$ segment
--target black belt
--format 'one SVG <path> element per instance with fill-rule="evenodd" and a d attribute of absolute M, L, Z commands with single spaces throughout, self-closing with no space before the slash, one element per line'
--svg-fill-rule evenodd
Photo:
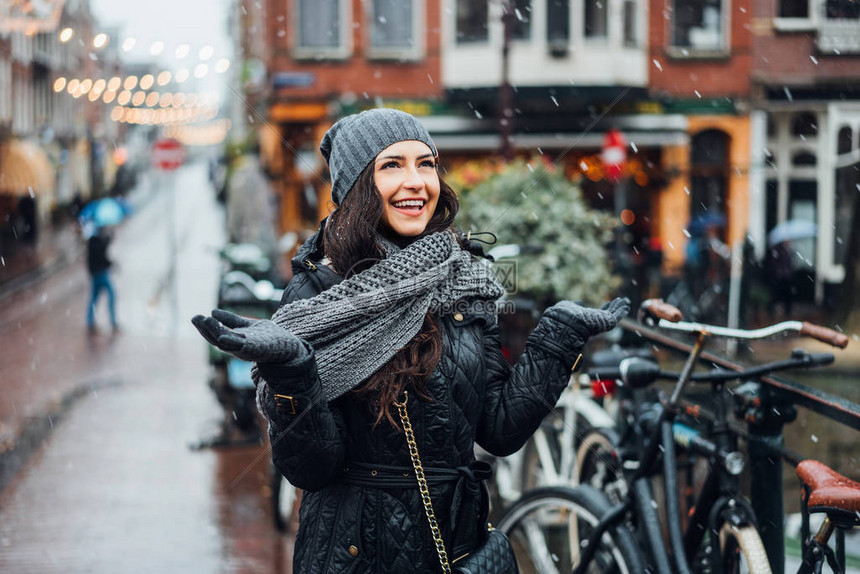
<path fill-rule="evenodd" d="M 424 467 L 424 472 L 428 485 L 433 486 L 448 483 L 456 483 L 451 506 L 451 525 L 452 529 L 465 495 L 480 496 L 482 482 L 492 476 L 492 465 L 484 461 L 474 461 L 468 465 L 454 468 Z M 417 488 L 418 484 L 413 467 L 374 465 L 353 462 L 346 465 L 338 482 L 351 485 L 380 488 Z"/>

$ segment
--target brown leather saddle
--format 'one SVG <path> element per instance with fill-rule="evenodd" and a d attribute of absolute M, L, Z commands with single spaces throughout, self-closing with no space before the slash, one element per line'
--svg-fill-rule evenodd
<path fill-rule="evenodd" d="M 860 525 L 860 484 L 841 475 L 822 463 L 815 460 L 804 460 L 796 468 L 797 475 L 807 488 L 805 493 L 807 506 L 811 513 L 826 512 L 839 527 L 846 528 Z"/>

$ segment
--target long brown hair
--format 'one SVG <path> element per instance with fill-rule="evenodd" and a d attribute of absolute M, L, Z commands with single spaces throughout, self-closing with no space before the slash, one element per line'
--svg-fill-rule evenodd
<path fill-rule="evenodd" d="M 345 278 L 364 270 L 385 257 L 385 251 L 379 241 L 380 235 L 388 233 L 381 226 L 384 207 L 382 198 L 374 182 L 374 170 L 372 162 L 360 175 L 342 202 L 329 217 L 323 233 L 323 250 L 330 260 L 334 269 Z M 368 378 L 366 382 L 351 393 L 365 402 L 376 415 L 375 426 L 385 418 L 396 428 L 400 428 L 392 411 L 393 404 L 408 387 L 425 400 L 432 400 L 426 390 L 426 383 L 442 356 L 442 336 L 437 320 L 432 314 L 428 313 L 419 332 L 384 365 Z M 408 238 L 389 236 L 390 240 L 403 246 L 423 236 L 449 228 L 459 208 L 459 201 L 453 190 L 440 178 L 440 193 L 435 211 L 422 234 Z"/>

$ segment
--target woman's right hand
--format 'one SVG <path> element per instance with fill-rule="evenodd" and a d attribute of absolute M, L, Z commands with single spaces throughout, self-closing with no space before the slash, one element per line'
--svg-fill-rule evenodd
<path fill-rule="evenodd" d="M 209 343 L 223 351 L 229 353 L 242 360 L 260 363 L 288 363 L 308 351 L 301 339 L 269 320 L 249 319 L 221 309 L 214 309 L 211 316 L 196 315 L 192 319 L 192 323 Z"/>
<path fill-rule="evenodd" d="M 557 303 L 548 309 L 543 315 L 570 327 L 575 335 L 579 338 L 582 345 L 591 337 L 610 330 L 616 326 L 619 320 L 623 318 L 630 312 L 630 300 L 626 298 L 617 298 L 612 301 L 605 303 L 599 310 L 582 306 L 572 301 L 565 300 Z"/>

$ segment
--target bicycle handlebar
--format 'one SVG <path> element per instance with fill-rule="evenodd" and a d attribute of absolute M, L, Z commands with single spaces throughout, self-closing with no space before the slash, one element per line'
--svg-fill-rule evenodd
<path fill-rule="evenodd" d="M 823 342 L 835 347 L 844 349 L 847 345 L 849 340 L 847 336 L 825 327 L 817 325 L 807 322 L 803 322 L 801 326 L 800 333 L 804 335 L 809 336 Z"/>
<path fill-rule="evenodd" d="M 795 332 L 815 339 L 838 348 L 845 348 L 848 343 L 848 337 L 829 328 L 806 322 L 794 321 L 786 321 L 758 329 L 748 330 L 716 326 L 706 324 L 682 321 L 676 323 L 661 319 L 657 324 L 658 327 L 673 330 L 695 333 L 703 333 L 707 335 L 749 340 L 762 339 L 784 332 Z"/>
<path fill-rule="evenodd" d="M 698 382 L 723 382 L 738 379 L 753 378 L 788 369 L 824 366 L 833 363 L 835 359 L 834 355 L 830 353 L 817 353 L 813 354 L 800 351 L 794 351 L 789 359 L 775 361 L 738 371 L 722 369 L 714 369 L 706 372 L 692 373 L 690 380 Z M 602 369 L 588 372 L 587 376 L 592 380 L 610 379 L 619 380 L 633 388 L 644 388 L 659 379 L 670 380 L 678 380 L 680 373 L 661 370 L 657 364 L 650 360 L 634 357 L 622 360 L 618 367 Z"/>
<path fill-rule="evenodd" d="M 646 323 L 650 319 L 654 321 L 659 320 L 665 320 L 674 323 L 681 321 L 683 317 L 682 312 L 677 308 L 670 304 L 665 302 L 661 299 L 649 299 L 642 302 L 639 308 L 638 316 L 639 322 Z"/>

